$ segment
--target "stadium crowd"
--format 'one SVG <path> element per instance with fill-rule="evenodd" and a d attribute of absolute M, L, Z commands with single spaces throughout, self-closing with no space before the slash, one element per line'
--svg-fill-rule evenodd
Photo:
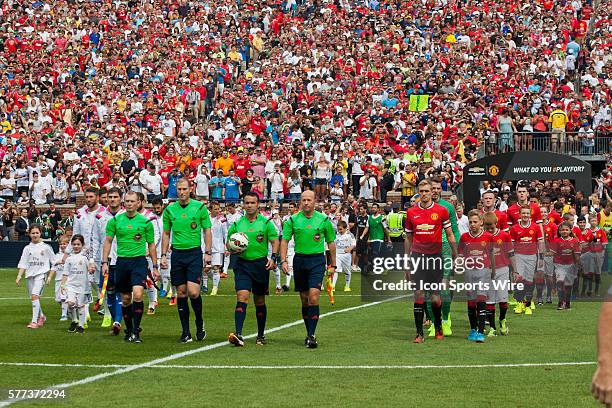
<path fill-rule="evenodd" d="M 194 181 L 197 198 L 237 203 L 248 190 L 271 202 L 295 201 L 303 190 L 314 189 L 317 201 L 337 203 L 358 199 L 386 202 L 388 191 L 400 191 L 406 203 L 419 180 L 432 175 L 442 176 L 442 189 L 452 192 L 463 181 L 462 166 L 475 159 L 479 148 L 488 144 L 488 153 L 542 147 L 553 150 L 590 153 L 597 142 L 608 146 L 611 139 L 609 4 L 578 0 L 513 2 L 425 0 L 419 3 L 400 1 L 300 0 L 227 3 L 219 1 L 32 1 L 8 0 L 1 3 L 0 28 L 0 196 L 4 199 L 2 237 L 24 217 L 35 223 L 38 205 L 71 203 L 87 188 L 113 187 L 145 193 L 149 202 L 157 197 L 175 200 L 177 180 L 184 177 Z M 70 217 L 58 220 L 54 207 L 42 221 L 56 231 L 69 227 Z M 610 167 L 599 176 L 598 199 L 605 200 L 611 182 Z"/>

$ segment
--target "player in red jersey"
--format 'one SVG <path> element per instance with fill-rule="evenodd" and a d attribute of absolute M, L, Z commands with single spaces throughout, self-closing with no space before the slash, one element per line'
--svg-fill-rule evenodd
<path fill-rule="evenodd" d="M 481 200 L 483 205 L 482 212 L 484 214 L 488 213 L 492 213 L 496 216 L 497 222 L 497 228 L 503 231 L 508 231 L 509 229 L 506 213 L 495 208 L 495 193 L 491 190 L 486 190 L 482 195 Z"/>
<path fill-rule="evenodd" d="M 547 207 L 542 206 L 541 211 L 543 219 L 543 225 L 545 236 L 545 244 L 546 246 L 543 259 L 544 265 L 544 270 L 546 289 L 546 304 L 552 304 L 552 290 L 555 286 L 554 273 L 553 254 L 550 250 L 549 245 L 557 236 L 557 224 L 552 219 Z"/>
<path fill-rule="evenodd" d="M 583 264 L 585 275 L 590 272 L 595 281 L 595 296 L 599 296 L 599 289 L 601 280 L 601 276 L 604 258 L 606 251 L 606 247 L 608 243 L 606 232 L 598 226 L 597 214 L 592 213 L 588 217 L 591 233 L 593 238 L 590 242 L 589 249 L 589 256 Z M 591 297 L 592 295 L 592 279 L 588 282 L 586 296 Z"/>
<path fill-rule="evenodd" d="M 582 215 L 577 218 L 578 228 L 580 231 L 580 249 L 583 253 L 580 256 L 580 261 L 583 267 L 589 263 L 591 242 L 595 239 L 591 230 L 586 227 L 586 218 Z M 593 275 L 589 273 L 589 269 L 585 268 L 582 277 L 582 292 L 580 292 L 580 296 L 584 296 L 586 292 L 587 283 L 593 283 Z M 574 283 L 574 293 L 578 292 L 578 286 Z M 576 279 L 577 280 L 581 279 L 579 275 Z"/>
<path fill-rule="evenodd" d="M 542 216 L 539 205 L 530 202 L 529 195 L 526 185 L 519 185 L 516 190 L 517 198 L 517 202 L 508 208 L 507 213 L 508 222 L 509 226 L 517 224 L 520 219 L 520 211 L 522 206 L 527 205 L 531 207 L 531 219 L 534 223 L 538 224 L 542 224 Z"/>
<path fill-rule="evenodd" d="M 482 229 L 482 216 L 478 210 L 472 210 L 468 213 L 469 231 L 461 235 L 458 248 L 459 254 L 464 258 L 465 273 L 464 277 L 465 283 L 473 285 L 472 289 L 467 290 L 468 308 L 468 315 L 470 326 L 470 333 L 467 340 L 483 343 L 485 339 L 484 331 L 487 318 L 487 297 L 491 284 L 491 272 L 494 267 L 494 259 L 491 255 L 493 239 L 491 234 Z"/>
<path fill-rule="evenodd" d="M 424 343 L 423 327 L 425 292 L 425 288 L 442 284 L 443 267 L 442 250 L 442 230 L 446 232 L 448 241 L 451 247 L 452 259 L 456 259 L 457 251 L 456 243 L 452 230 L 448 211 L 444 207 L 432 201 L 432 185 L 428 180 L 422 180 L 418 186 L 420 202 L 407 210 L 405 221 L 406 236 L 405 241 L 405 250 L 407 255 L 415 259 L 419 266 L 415 270 L 410 272 L 413 276 L 407 273 L 406 277 L 417 285 L 414 294 L 414 315 L 417 334 L 414 340 L 415 343 Z M 441 326 L 441 299 L 439 295 L 439 290 L 432 290 L 430 295 L 435 329 L 435 338 L 440 341 L 444 338 Z"/>
<path fill-rule="evenodd" d="M 576 276 L 576 272 L 580 272 L 582 269 L 580 258 L 581 251 L 579 242 L 576 238 L 571 236 L 572 225 L 567 222 L 563 222 L 558 229 L 560 236 L 555 239 L 551 244 L 551 250 L 554 254 L 553 260 L 555 268 L 556 280 L 558 296 L 558 306 L 557 310 L 571 309 L 571 297 L 574 283 Z"/>
<path fill-rule="evenodd" d="M 519 222 L 513 225 L 510 230 L 510 235 L 514 244 L 517 268 L 514 271 L 515 281 L 524 283 L 524 290 L 516 289 L 515 297 L 518 303 L 513 311 L 517 314 L 532 315 L 532 303 L 534 280 L 536 269 L 539 273 L 543 268 L 544 240 L 541 227 L 532 222 L 532 207 L 525 205 L 520 208 L 520 218 Z"/>
<path fill-rule="evenodd" d="M 491 289 L 488 294 L 487 307 L 489 323 L 494 332 L 496 328 L 495 321 L 495 304 L 499 304 L 500 313 L 499 326 L 499 333 L 502 335 L 508 335 L 509 331 L 506 319 L 506 315 L 508 308 L 508 291 L 510 284 L 509 265 L 516 271 L 516 263 L 511 238 L 508 232 L 499 229 L 497 219 L 493 213 L 486 213 L 483 217 L 484 229 L 492 235 L 493 241 L 494 267 L 495 265 Z"/>

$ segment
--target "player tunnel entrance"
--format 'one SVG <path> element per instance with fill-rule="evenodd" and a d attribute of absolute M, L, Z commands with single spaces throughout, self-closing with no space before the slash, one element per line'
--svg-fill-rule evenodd
<path fill-rule="evenodd" d="M 554 180 L 567 179 L 574 180 L 577 191 L 582 191 L 587 198 L 592 192 L 592 174 L 591 165 L 584 161 L 568 155 L 547 152 L 525 151 L 501 154 L 486 157 L 471 163 L 464 168 L 464 180 L 462 188 L 463 200 L 467 209 L 476 208 L 477 204 L 480 199 L 480 183 L 485 180 L 494 181 L 542 180 Z"/>

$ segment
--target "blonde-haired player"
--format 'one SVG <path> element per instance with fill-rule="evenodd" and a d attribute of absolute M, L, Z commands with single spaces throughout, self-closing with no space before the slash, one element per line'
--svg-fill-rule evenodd
<path fill-rule="evenodd" d="M 28 328 L 35 329 L 43 326 L 46 318 L 42 310 L 40 301 L 44 288 L 46 274 L 50 272 L 52 263 L 55 256 L 53 249 L 41 240 L 41 226 L 34 224 L 29 227 L 29 234 L 31 241 L 24 249 L 18 265 L 18 273 L 16 281 L 18 287 L 24 274 L 26 278 L 28 293 L 31 298 L 32 306 L 32 320 L 27 326 Z"/>
<path fill-rule="evenodd" d="M 350 292 L 351 290 L 350 286 L 352 267 L 352 252 L 356 245 L 356 239 L 352 233 L 348 229 L 348 225 L 344 220 L 340 220 L 337 225 L 338 233 L 335 240 L 336 248 L 336 261 L 337 269 L 333 276 L 332 281 L 333 287 L 335 288 L 338 277 L 338 273 L 342 272 L 345 273 L 345 281 L 344 292 Z"/>

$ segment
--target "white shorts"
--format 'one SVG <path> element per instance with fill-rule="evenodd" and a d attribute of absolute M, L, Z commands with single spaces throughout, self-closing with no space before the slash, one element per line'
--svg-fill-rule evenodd
<path fill-rule="evenodd" d="M 556 281 L 558 282 L 563 281 L 565 286 L 573 285 L 574 282 L 577 275 L 576 273 L 576 269 L 574 264 L 558 264 L 554 263 L 555 267 Z"/>
<path fill-rule="evenodd" d="M 91 293 L 82 293 L 69 289 L 68 288 L 66 296 L 66 303 L 72 304 L 76 307 L 86 306 L 93 302 Z"/>
<path fill-rule="evenodd" d="M 56 280 L 55 283 L 55 301 L 59 303 L 63 302 L 66 300 L 66 296 L 65 292 L 63 293 L 62 294 L 61 285 L 61 280 Z"/>
<path fill-rule="evenodd" d="M 495 268 L 495 275 L 491 282 L 490 289 L 488 292 L 488 296 L 487 303 L 508 303 L 508 291 L 510 287 L 509 266 L 503 266 L 505 267 Z M 494 281 L 498 286 L 499 290 L 493 285 Z"/>
<path fill-rule="evenodd" d="M 222 252 L 213 252 L 211 258 L 211 265 L 214 266 L 223 266 L 224 258 L 224 253 Z"/>
<path fill-rule="evenodd" d="M 535 271 L 537 266 L 537 254 L 530 255 L 522 254 L 515 254 L 516 262 L 517 272 L 526 282 L 533 282 L 534 278 Z"/>
<path fill-rule="evenodd" d="M 45 278 L 46 274 L 41 274 L 26 278 L 28 292 L 29 296 L 35 295 L 41 297 L 43 292 L 45 283 Z"/>
<path fill-rule="evenodd" d="M 475 300 L 479 297 L 487 297 L 489 289 L 491 288 L 491 270 L 488 268 L 483 268 L 481 269 L 466 269 L 464 276 L 464 282 L 471 285 L 466 289 L 466 293 L 468 300 Z"/>
<path fill-rule="evenodd" d="M 605 252 L 589 252 L 581 256 L 581 261 L 583 265 L 583 269 L 585 273 L 593 273 L 596 275 L 601 275 L 602 271 L 603 264 Z"/>
<path fill-rule="evenodd" d="M 552 256 L 544 256 L 543 260 L 544 264 L 544 268 L 545 276 L 548 277 L 553 277 L 554 273 L 554 269 L 553 258 Z"/>
<path fill-rule="evenodd" d="M 352 261 L 352 254 L 350 253 L 337 253 L 336 256 L 336 272 L 343 272 L 349 274 L 351 273 Z"/>
<path fill-rule="evenodd" d="M 293 273 L 293 260 L 295 255 L 295 251 L 293 250 L 288 250 L 287 257 L 289 274 L 292 275 Z"/>

